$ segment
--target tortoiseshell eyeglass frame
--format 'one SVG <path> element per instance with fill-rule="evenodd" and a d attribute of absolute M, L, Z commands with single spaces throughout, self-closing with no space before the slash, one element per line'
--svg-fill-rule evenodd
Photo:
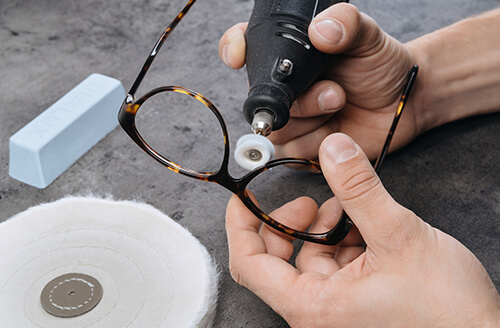
<path fill-rule="evenodd" d="M 125 99 L 120 109 L 118 117 L 120 124 L 127 134 L 134 140 L 137 145 L 157 161 L 173 171 L 195 179 L 217 183 L 237 195 L 250 211 L 264 223 L 285 234 L 305 241 L 328 245 L 335 245 L 341 242 L 351 229 L 353 223 L 347 214 L 343 212 L 338 223 L 329 231 L 322 233 L 310 233 L 293 229 L 278 222 L 265 213 L 252 201 L 246 188 L 250 181 L 263 172 L 277 166 L 295 164 L 304 165 L 311 169 L 321 172 L 321 167 L 317 162 L 305 159 L 293 158 L 286 158 L 271 160 L 265 166 L 255 169 L 241 178 L 233 178 L 228 171 L 229 156 L 230 152 L 228 134 L 226 125 L 218 109 L 207 98 L 195 91 L 179 86 L 164 86 L 153 89 L 136 100 L 135 94 L 163 43 L 197 0 L 190 0 L 164 31 L 156 43 Z M 200 172 L 185 168 L 169 160 L 150 147 L 137 130 L 135 123 L 135 117 L 142 104 L 151 97 L 161 92 L 176 92 L 185 94 L 195 98 L 209 108 L 220 123 L 224 139 L 224 152 L 222 164 L 218 171 L 212 172 Z M 393 135 L 419 69 L 415 66 L 411 69 L 408 81 L 400 101 L 392 124 L 380 154 L 374 166 L 377 173 L 389 148 Z"/>

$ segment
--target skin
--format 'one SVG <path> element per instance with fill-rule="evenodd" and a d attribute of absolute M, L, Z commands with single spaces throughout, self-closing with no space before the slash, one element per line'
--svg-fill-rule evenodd
<path fill-rule="evenodd" d="M 313 159 L 317 159 L 319 146 L 325 137 L 334 132 L 343 132 L 352 137 L 372 161 L 377 156 L 390 125 L 410 67 L 415 64 L 420 65 L 420 72 L 392 143 L 391 150 L 401 148 L 420 134 L 432 128 L 464 117 L 498 111 L 500 102 L 500 47 L 494 45 L 500 44 L 500 10 L 496 10 L 478 17 L 468 19 L 405 44 L 399 42 L 381 30 L 373 19 L 357 10 L 354 5 L 342 3 L 333 6 L 318 15 L 310 25 L 309 36 L 314 46 L 320 51 L 335 55 L 330 58 L 330 63 L 321 80 L 317 82 L 295 101 L 291 109 L 291 119 L 285 128 L 272 133 L 270 137 L 276 147 L 277 157 L 293 156 Z M 239 23 L 228 30 L 220 40 L 219 49 L 220 56 L 229 67 L 237 69 L 244 65 L 246 23 Z M 474 53 L 481 53 L 484 60 L 478 60 Z M 335 21 L 341 28 L 331 27 Z"/>
<path fill-rule="evenodd" d="M 270 138 L 276 145 L 278 156 L 319 158 L 326 180 L 336 196 L 318 208 L 307 198 L 300 198 L 274 211 L 272 216 L 290 226 L 310 227 L 310 231 L 324 231 L 333 227 L 343 207 L 356 226 L 341 244 L 335 247 L 304 243 L 293 266 L 288 261 L 293 251 L 292 239 L 266 227 L 234 196 L 228 204 L 226 224 L 230 253 L 230 270 L 234 279 L 264 300 L 293 327 L 500 327 L 500 297 L 484 268 L 474 255 L 454 238 L 428 225 L 412 212 L 395 202 L 383 187 L 369 161 L 377 155 L 394 114 L 409 69 L 414 63 L 421 66 L 419 76 L 393 141 L 393 150 L 404 146 L 421 133 L 436 126 L 464 117 L 498 111 L 500 102 L 500 10 L 473 17 L 405 44 L 400 43 L 382 31 L 372 19 L 349 4 L 336 4 L 317 16 L 309 27 L 309 36 L 315 47 L 321 51 L 332 54 L 331 63 L 322 78 L 296 101 L 291 109 L 292 119 L 284 129 L 272 133 Z M 244 66 L 245 36 L 246 23 L 240 23 L 229 29 L 220 40 L 220 56 L 228 66 L 235 69 Z M 474 53 L 481 53 L 484 60 L 475 59 Z"/>
<path fill-rule="evenodd" d="M 294 266 L 288 262 L 293 250 L 290 238 L 277 233 L 265 226 L 235 197 L 230 200 L 227 210 L 226 226 L 230 253 L 230 271 L 235 281 L 251 290 L 268 304 L 293 327 L 497 327 L 500 320 L 500 297 L 483 266 L 471 252 L 452 237 L 428 225 L 413 213 L 395 202 L 384 188 L 360 147 L 344 134 L 336 133 L 326 138 L 320 149 L 319 155 L 326 179 L 337 197 L 327 202 L 318 210 L 314 202 L 307 198 L 300 198 L 274 211 L 271 215 L 286 224 L 306 226 L 311 224 L 311 231 L 320 231 L 333 226 L 332 213 L 338 217 L 342 206 L 358 228 L 338 246 L 327 246 L 305 243 L 298 255 Z M 366 249 L 361 245 L 364 239 Z"/>

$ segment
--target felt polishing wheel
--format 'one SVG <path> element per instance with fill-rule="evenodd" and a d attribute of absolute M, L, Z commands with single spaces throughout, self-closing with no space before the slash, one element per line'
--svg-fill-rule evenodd
<path fill-rule="evenodd" d="M 274 146 L 270 140 L 263 136 L 254 134 L 249 134 L 241 136 L 237 143 L 235 153 L 234 153 L 236 162 L 243 168 L 251 170 L 264 165 L 274 156 L 275 151 Z"/>
<path fill-rule="evenodd" d="M 0 326 L 21 328 L 34 327 L 211 327 L 214 319 L 217 289 L 217 275 L 212 261 L 206 250 L 190 233 L 164 214 L 148 205 L 131 202 L 121 202 L 91 198 L 66 198 L 55 202 L 34 207 L 0 224 Z"/>

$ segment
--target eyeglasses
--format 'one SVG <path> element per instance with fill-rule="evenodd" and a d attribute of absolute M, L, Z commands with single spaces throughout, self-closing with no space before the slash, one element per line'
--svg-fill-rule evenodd
<path fill-rule="evenodd" d="M 305 159 L 293 158 L 285 158 L 272 160 L 263 166 L 253 170 L 240 178 L 235 178 L 231 176 L 228 170 L 230 151 L 228 134 L 226 125 L 221 114 L 212 102 L 198 92 L 179 86 L 164 86 L 153 89 L 136 99 L 135 94 L 164 42 L 197 0 L 190 0 L 163 32 L 153 48 L 120 108 L 118 119 L 122 127 L 138 146 L 154 159 L 171 170 L 194 179 L 211 182 L 218 184 L 235 194 L 257 218 L 271 227 L 291 237 L 320 244 L 335 245 L 341 242 L 354 224 L 344 211 L 337 223 L 330 231 L 322 233 L 312 233 L 294 229 L 283 224 L 274 219 L 261 208 L 250 196 L 248 185 L 264 172 L 269 171 L 277 167 L 288 166 L 301 167 L 320 172 L 321 168 L 317 162 Z M 139 132 L 136 126 L 136 115 L 146 101 L 154 96 L 168 92 L 172 92 L 189 96 L 206 106 L 215 117 L 222 131 L 224 144 L 222 164 L 218 170 L 208 172 L 195 170 L 177 164 L 167 158 L 151 147 Z M 418 70 L 418 66 L 414 66 L 410 71 L 408 80 L 387 137 L 374 167 L 377 174 L 388 150 L 394 133 L 416 77 Z"/>

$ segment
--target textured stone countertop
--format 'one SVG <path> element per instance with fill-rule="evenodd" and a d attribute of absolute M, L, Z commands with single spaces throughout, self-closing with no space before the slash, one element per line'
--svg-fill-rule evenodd
<path fill-rule="evenodd" d="M 48 0 L 1 0 L 0 5 L 0 89 L 2 97 L 0 112 L 0 222 L 36 204 L 56 200 L 67 195 L 84 195 L 111 196 L 117 199 L 137 199 L 157 207 L 188 229 L 203 243 L 215 259 L 221 271 L 220 292 L 215 327 L 287 327 L 286 323 L 252 293 L 234 283 L 228 271 L 228 254 L 224 226 L 225 209 L 230 193 L 216 185 L 188 179 L 167 170 L 142 152 L 119 127 L 114 130 L 43 191 L 11 179 L 8 174 L 9 157 L 8 138 L 90 74 L 99 73 L 116 78 L 128 89 L 160 33 L 182 6 L 183 0 L 150 0 L 146 1 L 116 0 L 103 1 L 93 0 L 68 1 Z M 430 131 L 419 137 L 407 147 L 389 156 L 381 173 L 384 184 L 397 201 L 414 211 L 426 221 L 458 239 L 482 261 L 498 289 L 500 285 L 500 113 L 459 121 Z M 182 85 L 197 90 L 213 101 L 221 111 L 228 125 L 233 150 L 238 137 L 250 131 L 241 110 L 247 91 L 245 70 L 232 71 L 223 65 L 217 54 L 218 40 L 225 30 L 233 24 L 248 19 L 254 2 L 244 0 L 199 0 L 168 42 L 147 77 L 142 90 L 166 84 Z M 384 29 L 400 41 L 407 41 L 471 15 L 494 8 L 499 1 L 431 0 L 405 1 L 362 0 L 351 2 L 377 20 Z M 195 121 L 190 129 L 201 138 L 204 129 Z"/>

